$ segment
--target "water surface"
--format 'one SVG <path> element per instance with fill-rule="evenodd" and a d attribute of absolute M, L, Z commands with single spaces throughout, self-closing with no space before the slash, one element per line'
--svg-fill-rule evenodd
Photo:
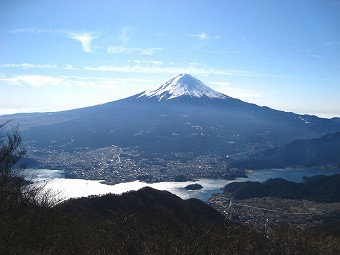
<path fill-rule="evenodd" d="M 239 182 L 248 181 L 258 181 L 262 182 L 272 178 L 283 178 L 292 181 L 299 182 L 303 181 L 303 176 L 312 176 L 321 174 L 328 175 L 340 173 L 340 171 L 319 169 L 315 168 L 309 169 L 295 169 L 289 168 L 285 169 L 269 169 L 256 171 L 248 175 L 250 178 L 239 178 L 232 181 L 217 179 L 201 179 L 196 182 L 204 187 L 200 190 L 186 190 L 184 186 L 195 183 L 191 181 L 183 182 L 162 182 L 150 184 L 139 181 L 121 183 L 114 185 L 106 185 L 97 180 L 71 179 L 62 178 L 63 171 L 59 170 L 50 170 L 46 169 L 34 170 L 27 170 L 27 174 L 34 175 L 37 183 L 45 184 L 47 188 L 57 193 L 60 198 L 64 199 L 94 195 L 100 195 L 109 193 L 118 194 L 139 189 L 146 186 L 161 190 L 166 190 L 184 199 L 193 198 L 197 198 L 203 201 L 207 201 L 211 196 L 212 194 L 221 193 L 221 188 L 230 183 L 235 181 Z"/>

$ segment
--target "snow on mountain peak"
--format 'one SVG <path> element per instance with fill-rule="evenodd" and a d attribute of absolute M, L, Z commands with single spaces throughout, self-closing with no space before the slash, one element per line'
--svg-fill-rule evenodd
<path fill-rule="evenodd" d="M 198 98 L 206 96 L 206 97 L 224 99 L 229 97 L 220 93 L 210 88 L 202 82 L 189 74 L 180 74 L 166 82 L 157 89 L 155 90 L 149 90 L 142 93 L 139 97 L 158 97 L 159 100 L 165 99 L 167 100 L 183 96 L 198 97 Z"/>

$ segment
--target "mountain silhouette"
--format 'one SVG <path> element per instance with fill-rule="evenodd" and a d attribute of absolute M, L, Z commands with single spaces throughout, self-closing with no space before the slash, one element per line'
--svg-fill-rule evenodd
<path fill-rule="evenodd" d="M 86 197 L 68 200 L 58 205 L 58 208 L 68 212 L 81 213 L 89 217 L 100 218 L 105 218 L 110 216 L 114 212 L 120 212 L 129 215 L 136 214 L 147 215 L 153 218 L 166 218 L 171 219 L 174 224 L 182 225 L 191 222 L 207 222 L 211 223 L 216 222 L 222 224 L 225 218 L 217 211 L 205 203 L 197 199 L 192 199 L 184 200 L 167 191 L 156 190 L 149 187 L 145 187 L 137 191 L 132 191 L 119 195 L 109 194 L 101 196 Z"/>

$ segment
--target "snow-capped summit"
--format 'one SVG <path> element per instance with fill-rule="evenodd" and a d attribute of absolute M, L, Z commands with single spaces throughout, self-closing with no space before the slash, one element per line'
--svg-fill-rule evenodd
<path fill-rule="evenodd" d="M 138 98 L 143 97 L 156 97 L 160 100 L 168 100 L 182 96 L 199 97 L 197 98 L 203 97 L 224 99 L 228 97 L 210 88 L 202 82 L 189 74 L 180 74 L 166 82 L 157 89 L 153 90 L 144 91 L 143 93 L 138 96 Z"/>

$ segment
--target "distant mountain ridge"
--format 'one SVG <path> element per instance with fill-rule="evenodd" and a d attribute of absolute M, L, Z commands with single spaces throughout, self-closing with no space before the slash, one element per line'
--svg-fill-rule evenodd
<path fill-rule="evenodd" d="M 282 146 L 258 152 L 251 156 L 251 158 L 237 161 L 232 164 L 236 167 L 255 169 L 268 168 L 300 167 L 313 167 L 324 166 L 332 168 L 340 169 L 340 132 L 328 134 L 316 139 L 297 140 Z"/>
<path fill-rule="evenodd" d="M 303 199 L 324 202 L 340 202 L 340 174 L 329 176 L 317 176 L 309 177 L 304 183 L 297 183 L 285 180 L 280 178 L 267 180 L 263 183 L 257 182 L 234 182 L 227 185 L 223 188 L 224 191 L 231 194 L 235 199 L 257 198 L 266 197 L 275 197 L 291 199 Z"/>

